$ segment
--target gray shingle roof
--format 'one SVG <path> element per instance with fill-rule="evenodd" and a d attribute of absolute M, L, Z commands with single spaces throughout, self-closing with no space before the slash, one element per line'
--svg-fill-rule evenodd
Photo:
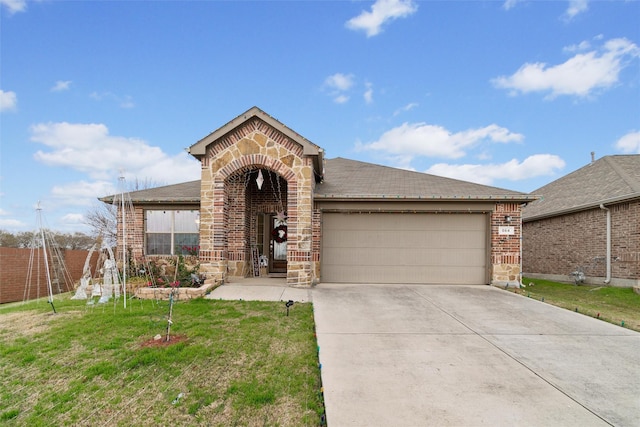
<path fill-rule="evenodd" d="M 341 158 L 326 159 L 324 182 L 316 187 L 315 198 L 320 199 L 435 199 L 455 200 L 460 199 L 487 200 L 504 199 L 520 201 L 534 200 L 532 196 L 519 192 L 411 171 Z"/>
<path fill-rule="evenodd" d="M 133 203 L 140 204 L 148 203 L 152 204 L 163 203 L 200 203 L 200 188 L 201 180 L 188 182 L 130 192 L 129 194 Z M 111 195 L 100 199 L 102 201 L 106 203 L 112 203 L 115 195 Z"/>
<path fill-rule="evenodd" d="M 497 200 L 528 201 L 534 200 L 534 196 L 514 191 L 416 172 L 341 158 L 326 159 L 324 181 L 316 186 L 314 199 L 333 200 L 345 199 L 352 200 L 367 200 L 376 199 L 395 200 L 399 199 L 444 200 Z M 129 193 L 133 202 L 137 204 L 178 203 L 200 203 L 200 180 L 184 183 L 136 191 Z M 104 202 L 112 203 L 114 195 L 99 199 Z"/>
<path fill-rule="evenodd" d="M 593 208 L 603 204 L 633 199 L 640 198 L 640 155 L 615 155 L 606 156 L 536 190 L 532 194 L 539 195 L 540 199 L 529 204 L 523 211 L 523 219 L 526 221 Z"/>

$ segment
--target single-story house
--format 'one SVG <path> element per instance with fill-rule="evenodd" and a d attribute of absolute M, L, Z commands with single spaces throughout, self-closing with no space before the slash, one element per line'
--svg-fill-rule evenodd
<path fill-rule="evenodd" d="M 134 256 L 162 256 L 197 252 L 201 272 L 215 280 L 252 276 L 261 270 L 272 276 L 282 276 L 290 286 L 308 286 L 318 282 L 454 284 L 518 284 L 521 271 L 521 205 L 534 200 L 536 196 L 483 185 L 341 158 L 326 159 L 325 151 L 255 106 L 190 146 L 189 153 L 201 162 L 201 180 L 132 192 L 130 196 L 135 211 L 132 231 L 127 232 L 127 242 Z M 114 201 L 112 196 L 100 200 Z"/>
<path fill-rule="evenodd" d="M 640 286 L 640 155 L 613 155 L 603 157 L 559 179 L 534 191 L 541 198 L 528 204 L 523 210 L 523 269 L 526 276 L 563 281 L 578 280 L 593 284 L 609 284 L 617 286 Z"/>

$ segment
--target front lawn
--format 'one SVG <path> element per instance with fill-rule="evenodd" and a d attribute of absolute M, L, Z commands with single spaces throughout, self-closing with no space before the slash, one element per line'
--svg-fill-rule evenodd
<path fill-rule="evenodd" d="M 0 424 L 11 426 L 77 425 L 152 426 L 161 425 L 254 426 L 318 426 L 321 422 L 323 407 L 312 304 L 294 304 L 287 317 L 285 303 L 203 300 L 180 301 L 174 304 L 169 342 L 166 342 L 169 303 L 150 300 L 130 300 L 124 310 L 122 302 L 89 306 L 83 301 L 71 301 L 68 295 L 56 297 L 54 315 L 50 305 L 43 301 L 0 307 Z M 152 340 L 160 333 L 162 340 Z"/>
<path fill-rule="evenodd" d="M 524 287 L 517 290 L 520 294 L 543 301 L 547 303 L 575 311 L 613 323 L 633 330 L 640 331 L 640 295 L 636 294 L 631 288 L 623 288 L 602 286 L 578 285 L 554 282 L 540 279 L 523 278 Z"/>

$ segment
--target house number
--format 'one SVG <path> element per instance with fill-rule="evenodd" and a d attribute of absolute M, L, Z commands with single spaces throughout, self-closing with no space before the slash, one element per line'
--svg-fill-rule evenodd
<path fill-rule="evenodd" d="M 515 230 L 513 226 L 499 226 L 498 234 L 501 235 L 513 235 L 515 234 Z"/>

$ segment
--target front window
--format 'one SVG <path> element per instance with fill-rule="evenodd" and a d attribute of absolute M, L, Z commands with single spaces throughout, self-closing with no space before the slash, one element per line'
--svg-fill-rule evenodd
<path fill-rule="evenodd" d="M 199 247 L 199 211 L 195 210 L 145 210 L 146 238 L 146 253 L 149 255 L 196 255 Z"/>

